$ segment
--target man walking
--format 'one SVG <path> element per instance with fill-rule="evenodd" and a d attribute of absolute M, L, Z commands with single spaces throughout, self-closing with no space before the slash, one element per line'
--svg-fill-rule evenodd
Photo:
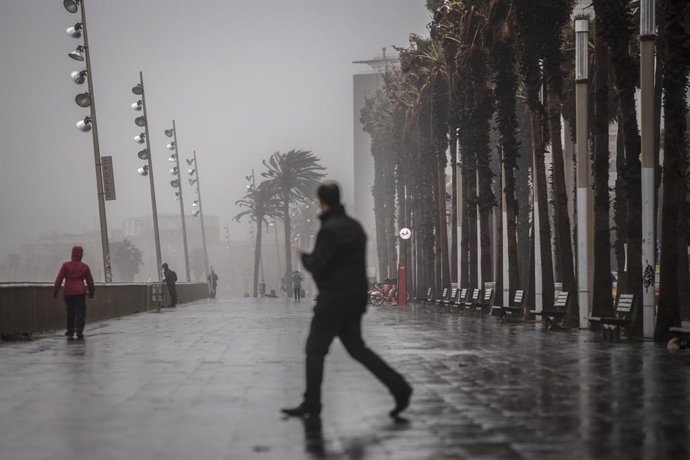
<path fill-rule="evenodd" d="M 389 415 L 395 418 L 408 407 L 413 390 L 404 378 L 365 345 L 361 333 L 361 321 L 367 305 L 367 284 L 365 263 L 366 237 L 359 223 L 346 215 L 344 208 L 340 201 L 340 190 L 336 183 L 327 182 L 318 187 L 317 194 L 321 210 L 320 219 L 322 223 L 312 254 L 301 252 L 303 266 L 311 272 L 319 290 L 306 347 L 306 388 L 303 401 L 298 407 L 281 410 L 288 416 L 302 416 L 319 417 L 321 410 L 321 389 L 325 357 L 334 338 L 338 336 L 349 354 L 363 365 L 389 389 L 395 400 L 395 406 Z"/>
<path fill-rule="evenodd" d="M 74 340 L 74 335 L 76 331 L 77 340 L 84 340 L 83 334 L 85 323 L 85 296 L 88 294 L 89 299 L 93 298 L 95 291 L 95 287 L 89 266 L 81 261 L 83 256 L 83 248 L 75 245 L 72 249 L 71 260 L 63 263 L 54 283 L 53 292 L 53 297 L 56 298 L 64 280 L 64 287 L 63 294 L 67 309 L 66 320 L 67 320 L 65 336 L 70 340 Z"/>
<path fill-rule="evenodd" d="M 167 308 L 172 308 L 176 307 L 177 300 L 176 285 L 177 277 L 176 273 L 172 270 L 170 270 L 167 263 L 164 263 L 162 266 L 164 273 L 164 281 L 167 286 L 169 292 L 170 298 L 170 303 Z"/>

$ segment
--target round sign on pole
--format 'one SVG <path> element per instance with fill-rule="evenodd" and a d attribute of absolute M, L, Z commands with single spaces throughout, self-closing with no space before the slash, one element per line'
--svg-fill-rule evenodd
<path fill-rule="evenodd" d="M 402 238 L 403 240 L 407 240 L 411 238 L 412 233 L 410 229 L 406 228 L 402 228 L 399 233 L 401 239 Z"/>

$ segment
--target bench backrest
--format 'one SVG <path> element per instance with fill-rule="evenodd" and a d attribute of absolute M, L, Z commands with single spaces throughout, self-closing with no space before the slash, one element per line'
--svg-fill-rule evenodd
<path fill-rule="evenodd" d="M 468 292 L 468 289 L 466 288 L 462 288 L 458 291 L 456 299 L 456 303 L 458 303 L 466 300 Z"/>
<path fill-rule="evenodd" d="M 622 318 L 629 318 L 631 315 L 634 302 L 634 294 L 621 294 L 619 297 L 617 306 L 616 310 L 619 317 Z"/>
<path fill-rule="evenodd" d="M 442 299 L 446 299 L 448 295 L 448 288 L 443 288 L 441 297 L 439 298 Z"/>
<path fill-rule="evenodd" d="M 458 288 L 453 288 L 451 289 L 451 293 L 449 299 L 450 300 L 454 300 L 456 298 L 458 290 Z"/>
<path fill-rule="evenodd" d="M 524 290 L 516 290 L 515 293 L 513 301 L 514 306 L 521 307 L 524 299 Z"/>
<path fill-rule="evenodd" d="M 569 292 L 560 292 L 557 297 L 556 300 L 553 305 L 555 310 L 563 310 L 567 308 L 567 304 L 569 296 Z"/>
<path fill-rule="evenodd" d="M 427 292 L 426 297 L 428 301 L 434 300 L 433 299 L 432 294 L 433 292 L 431 287 L 430 286 L 427 290 Z"/>
<path fill-rule="evenodd" d="M 484 298 L 484 303 L 486 304 L 490 303 L 493 297 L 493 288 L 490 288 L 485 290 L 483 298 Z"/>
<path fill-rule="evenodd" d="M 474 302 L 477 301 L 479 301 L 481 297 L 481 289 L 476 288 L 472 290 L 471 300 Z"/>

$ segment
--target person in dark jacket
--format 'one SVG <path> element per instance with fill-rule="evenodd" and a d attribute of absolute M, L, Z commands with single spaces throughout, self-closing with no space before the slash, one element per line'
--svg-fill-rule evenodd
<path fill-rule="evenodd" d="M 170 270 L 167 263 L 163 263 L 162 266 L 164 273 L 164 281 L 168 289 L 170 297 L 170 303 L 167 308 L 172 308 L 176 307 L 177 300 L 176 285 L 177 277 L 176 273 L 172 270 Z"/>
<path fill-rule="evenodd" d="M 86 294 L 91 300 L 95 293 L 95 287 L 89 266 L 81 261 L 83 257 L 83 248 L 75 245 L 72 249 L 71 260 L 63 263 L 58 273 L 54 283 L 53 292 L 53 297 L 56 298 L 64 282 L 63 294 L 66 306 L 66 330 L 65 335 L 69 340 L 73 340 L 75 332 L 77 340 L 83 340 L 83 335 L 85 323 Z"/>
<path fill-rule="evenodd" d="M 219 279 L 213 268 L 213 266 L 211 266 L 210 272 L 207 279 L 208 280 L 209 288 L 209 295 L 211 299 L 215 299 L 216 295 L 218 279 Z"/>
<path fill-rule="evenodd" d="M 319 417 L 321 410 L 321 388 L 325 357 L 334 338 L 338 336 L 350 355 L 362 364 L 389 389 L 395 400 L 395 407 L 389 414 L 395 418 L 408 407 L 413 389 L 405 379 L 365 345 L 361 333 L 361 321 L 367 305 L 366 250 L 366 235 L 358 222 L 346 215 L 344 208 L 340 201 L 340 190 L 336 183 L 327 182 L 318 187 L 317 195 L 321 209 L 321 228 L 317 236 L 314 251 L 310 254 L 300 250 L 303 266 L 311 272 L 319 291 L 306 345 L 306 389 L 302 403 L 298 407 L 281 410 L 288 416 L 302 416 Z"/>

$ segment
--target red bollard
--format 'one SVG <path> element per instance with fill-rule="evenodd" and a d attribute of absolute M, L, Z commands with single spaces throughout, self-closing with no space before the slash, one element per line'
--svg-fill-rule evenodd
<path fill-rule="evenodd" d="M 398 283 L 398 305 L 405 306 L 407 302 L 406 274 L 406 268 L 404 264 L 399 264 Z"/>

